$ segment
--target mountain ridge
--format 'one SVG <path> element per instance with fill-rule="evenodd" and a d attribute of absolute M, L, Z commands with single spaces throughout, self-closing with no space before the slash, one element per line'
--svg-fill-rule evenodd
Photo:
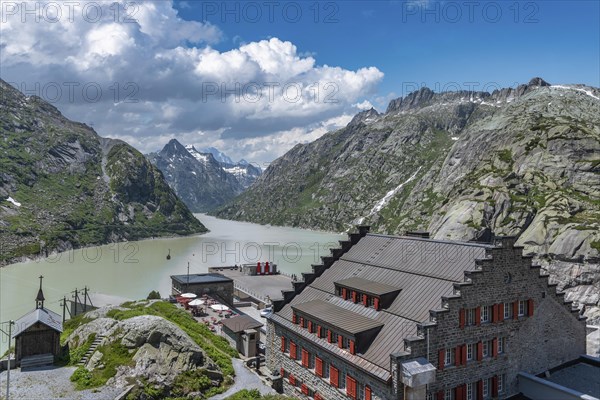
<path fill-rule="evenodd" d="M 453 92 L 437 93 L 425 88 L 390 102 L 386 113 L 379 114 L 374 110 L 360 112 L 346 127 L 326 134 L 312 143 L 297 145 L 270 165 L 250 189 L 214 213 L 218 217 L 259 223 L 336 231 L 345 231 L 358 222 L 371 225 L 373 233 L 400 234 L 413 230 L 426 230 L 436 239 L 465 240 L 486 240 L 491 234 L 518 236 L 518 244 L 524 246 L 526 254 L 537 255 L 539 262 L 573 293 L 573 299 L 600 306 L 600 89 L 581 85 L 551 85 L 536 77 L 528 84 L 487 93 Z"/>
<path fill-rule="evenodd" d="M 100 137 L 93 129 L 84 124 L 66 119 L 56 107 L 35 96 L 27 97 L 0 78 L 0 128 L 4 140 L 0 142 L 0 243 L 2 247 L 0 265 L 32 257 L 44 256 L 51 252 L 121 241 L 158 236 L 175 236 L 206 232 L 206 228 L 192 214 L 167 185 L 161 172 L 146 161 L 141 153 L 121 140 Z"/>

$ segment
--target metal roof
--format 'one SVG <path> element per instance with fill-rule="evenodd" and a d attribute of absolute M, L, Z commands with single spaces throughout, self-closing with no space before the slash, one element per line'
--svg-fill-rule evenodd
<path fill-rule="evenodd" d="M 251 317 L 246 315 L 242 315 L 231 318 L 222 320 L 223 326 L 226 327 L 233 332 L 236 333 L 242 332 L 249 329 L 257 329 L 263 326 L 263 324 L 257 321 Z"/>
<path fill-rule="evenodd" d="M 355 360 L 351 362 L 371 373 L 379 368 L 390 369 L 390 354 L 404 350 L 404 338 L 416 335 L 418 322 L 426 322 L 429 318 L 429 310 L 441 308 L 441 297 L 453 294 L 453 282 L 464 282 L 464 272 L 476 269 L 475 260 L 484 258 L 491 245 L 474 243 L 444 241 L 419 238 L 368 234 L 303 290 L 270 319 L 277 321 L 290 321 L 284 325 L 291 330 L 303 330 L 291 323 L 292 308 L 302 307 L 302 303 L 319 300 L 337 308 L 338 315 L 328 315 L 325 322 L 335 326 L 339 323 L 348 329 L 363 317 L 383 326 L 365 352 L 352 357 L 360 357 L 364 362 L 358 364 Z M 343 299 L 335 294 L 335 283 L 354 278 L 402 289 L 390 306 L 380 312 Z M 327 346 L 327 341 L 308 334 L 320 347 Z M 343 312 L 353 316 L 343 321 L 337 318 Z"/>
<path fill-rule="evenodd" d="M 389 293 L 396 292 L 400 290 L 400 288 L 382 283 L 366 279 L 359 277 L 353 277 L 345 279 L 334 282 L 338 285 L 344 286 L 362 292 L 374 295 L 384 295 Z"/>
<path fill-rule="evenodd" d="M 12 334 L 13 339 L 14 338 L 36 323 L 39 322 L 59 332 L 63 332 L 62 317 L 58 314 L 45 308 L 41 308 L 34 310 L 15 321 L 15 330 Z"/>
<path fill-rule="evenodd" d="M 303 303 L 292 305 L 293 309 L 307 315 L 328 325 L 333 326 L 353 335 L 373 329 L 381 327 L 381 323 L 375 320 L 322 300 L 318 299 Z"/>
<path fill-rule="evenodd" d="M 215 273 L 209 273 L 205 274 L 190 274 L 188 282 L 188 275 L 185 274 L 181 275 L 171 275 L 171 279 L 181 284 L 197 284 L 220 283 L 224 283 L 233 282 L 233 280 L 221 274 Z"/>

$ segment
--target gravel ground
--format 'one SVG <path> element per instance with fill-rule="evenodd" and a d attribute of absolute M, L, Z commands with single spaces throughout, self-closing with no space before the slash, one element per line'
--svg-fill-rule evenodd
<path fill-rule="evenodd" d="M 112 400 L 121 393 L 124 389 L 120 389 L 110 388 L 105 386 L 101 388 L 82 391 L 76 391 L 69 379 L 76 367 L 40 367 L 28 369 L 24 371 L 18 370 L 11 370 L 10 377 L 10 400 L 27 400 L 31 399 L 40 400 L 52 400 L 56 399 L 71 400 Z M 7 371 L 3 371 L 0 375 L 0 396 L 4 396 L 6 392 L 6 379 Z"/>
<path fill-rule="evenodd" d="M 276 392 L 271 388 L 265 385 L 257 375 L 244 366 L 243 361 L 237 359 L 233 359 L 233 365 L 236 375 L 234 384 L 224 393 L 211 397 L 210 400 L 221 400 L 226 398 L 243 389 L 258 389 L 263 394 L 275 394 Z"/>

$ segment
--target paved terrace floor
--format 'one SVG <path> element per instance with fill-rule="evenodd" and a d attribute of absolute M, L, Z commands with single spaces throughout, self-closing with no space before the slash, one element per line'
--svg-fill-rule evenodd
<path fill-rule="evenodd" d="M 270 275 L 261 275 L 251 276 L 243 274 L 240 270 L 230 269 L 225 267 L 221 268 L 216 268 L 211 268 L 209 272 L 215 272 L 221 274 L 234 280 L 236 288 L 259 300 L 264 301 L 268 296 L 271 300 L 282 299 L 282 290 L 292 290 L 292 278 L 282 274 Z"/>

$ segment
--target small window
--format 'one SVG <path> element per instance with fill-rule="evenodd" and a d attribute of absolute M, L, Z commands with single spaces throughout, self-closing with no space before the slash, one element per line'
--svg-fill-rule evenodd
<path fill-rule="evenodd" d="M 483 344 L 482 354 L 484 358 L 487 357 L 491 356 L 492 341 L 484 341 Z"/>
<path fill-rule="evenodd" d="M 466 325 L 470 326 L 475 325 L 475 314 L 476 316 L 475 309 L 473 308 L 466 310 Z"/>
<path fill-rule="evenodd" d="M 504 383 L 506 378 L 505 374 L 502 374 L 498 376 L 498 391 L 499 393 L 503 393 L 504 391 Z"/>
<path fill-rule="evenodd" d="M 481 322 L 483 323 L 487 323 L 491 321 L 491 306 L 483 306 L 481 309 Z"/>
<path fill-rule="evenodd" d="M 489 387 L 490 389 L 489 379 L 483 379 L 483 396 L 484 398 L 488 398 L 489 396 Z"/>
<path fill-rule="evenodd" d="M 444 400 L 454 400 L 454 390 L 452 389 L 446 389 L 444 392 Z"/>
<path fill-rule="evenodd" d="M 505 342 L 505 338 L 504 337 L 500 337 L 499 339 L 498 337 L 498 352 L 499 354 L 504 353 Z"/>
<path fill-rule="evenodd" d="M 454 349 L 445 349 L 444 365 L 447 366 L 455 365 L 454 364 Z"/>
<path fill-rule="evenodd" d="M 432 392 L 428 392 L 427 395 L 427 400 L 434 400 L 434 397 Z"/>
<path fill-rule="evenodd" d="M 508 319 L 512 319 L 513 315 L 512 314 L 512 304 L 510 303 L 504 303 L 504 307 L 503 308 L 504 312 L 504 316 L 503 316 L 505 320 Z"/>
<path fill-rule="evenodd" d="M 475 346 L 475 344 L 467 344 L 467 361 L 471 361 L 474 360 Z"/>
<path fill-rule="evenodd" d="M 466 400 L 474 400 L 474 383 L 467 383 L 466 386 Z"/>
<path fill-rule="evenodd" d="M 520 300 L 518 303 L 518 316 L 522 316 L 526 315 L 527 307 L 527 302 L 523 300 Z"/>

